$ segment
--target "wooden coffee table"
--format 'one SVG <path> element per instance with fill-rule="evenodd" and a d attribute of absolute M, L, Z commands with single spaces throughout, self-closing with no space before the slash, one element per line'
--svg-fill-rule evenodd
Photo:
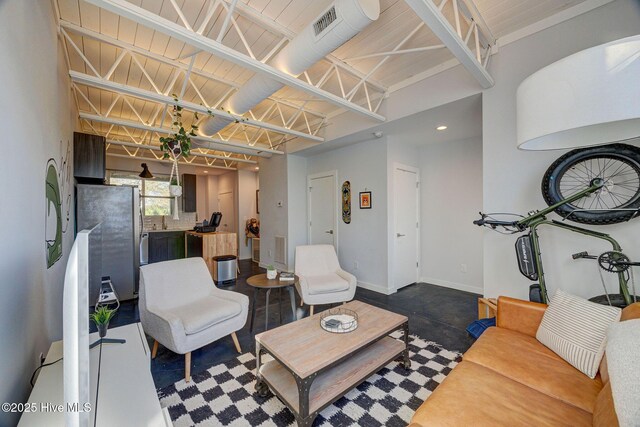
<path fill-rule="evenodd" d="M 408 321 L 407 317 L 357 301 L 352 301 L 340 307 L 355 311 L 358 315 L 358 328 L 351 333 L 337 334 L 325 331 L 320 325 L 321 313 L 256 335 L 256 355 L 257 359 L 256 378 L 256 392 L 262 396 L 268 395 L 269 389 L 292 411 L 299 426 L 311 426 L 319 412 L 365 380 L 390 362 L 401 357 L 403 366 L 408 369 L 410 365 L 408 345 Z M 403 331 L 403 341 L 388 336 L 397 329 Z M 270 354 L 275 360 L 261 364 L 263 354 Z"/>
<path fill-rule="evenodd" d="M 252 304 L 250 323 L 250 331 L 252 331 L 254 324 L 258 294 L 258 290 L 266 290 L 265 303 L 265 330 L 268 330 L 269 308 L 269 297 L 272 289 L 276 289 L 280 290 L 285 287 L 289 293 L 293 319 L 296 320 L 296 313 L 294 288 L 299 282 L 298 276 L 294 276 L 294 280 L 290 281 L 279 281 L 279 275 L 274 279 L 268 279 L 265 273 L 252 276 L 247 279 L 247 284 L 254 288 L 254 294 Z M 278 295 L 279 307 L 280 323 L 282 323 L 282 311 L 280 294 Z"/>

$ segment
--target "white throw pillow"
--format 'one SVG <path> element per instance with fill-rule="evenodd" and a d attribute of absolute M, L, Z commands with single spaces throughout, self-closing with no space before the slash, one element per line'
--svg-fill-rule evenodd
<path fill-rule="evenodd" d="M 607 328 L 613 323 L 619 321 L 621 314 L 620 308 L 597 304 L 576 296 L 557 290 L 544 314 L 536 335 L 538 340 L 573 366 L 591 378 L 595 378 L 605 350 Z"/>
<path fill-rule="evenodd" d="M 607 363 L 616 414 L 621 427 L 635 427 L 640 426 L 640 371 L 637 366 L 640 359 L 640 318 L 621 322 L 610 326 L 607 337 L 608 342 L 606 346 L 607 358 Z"/>

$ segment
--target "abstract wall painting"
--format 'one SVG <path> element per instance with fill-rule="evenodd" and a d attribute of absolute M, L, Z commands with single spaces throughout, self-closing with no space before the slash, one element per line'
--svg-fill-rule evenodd
<path fill-rule="evenodd" d="M 71 195 L 71 167 L 70 163 L 71 153 L 71 144 L 67 142 L 65 151 L 64 143 L 60 140 L 60 147 L 61 157 L 57 162 L 55 158 L 51 158 L 47 161 L 45 173 L 45 246 L 47 269 L 52 267 L 62 256 L 63 252 L 63 236 L 66 232 L 70 221 Z"/>

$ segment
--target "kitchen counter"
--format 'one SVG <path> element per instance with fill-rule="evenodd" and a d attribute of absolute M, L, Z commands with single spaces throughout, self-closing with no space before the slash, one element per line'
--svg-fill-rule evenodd
<path fill-rule="evenodd" d="M 185 230 L 186 233 L 193 235 L 203 237 L 213 235 L 228 235 L 232 234 L 235 235 L 236 233 L 221 231 L 203 233 L 194 231 L 192 230 Z"/>
<path fill-rule="evenodd" d="M 143 230 L 143 233 L 148 233 L 167 232 L 185 232 L 190 231 L 194 228 L 193 227 L 189 228 L 182 228 L 162 229 L 157 229 L 155 230 L 151 229 L 147 230 Z"/>
<path fill-rule="evenodd" d="M 186 231 L 185 248 L 186 257 L 202 257 L 205 261 L 213 277 L 214 265 L 213 257 L 224 255 L 238 255 L 237 248 L 238 250 L 237 234 L 229 232 L 219 232 L 203 233 L 192 231 Z"/>

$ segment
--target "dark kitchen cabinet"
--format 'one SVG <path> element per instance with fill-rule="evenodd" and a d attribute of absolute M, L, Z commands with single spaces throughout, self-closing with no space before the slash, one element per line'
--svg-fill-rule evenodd
<path fill-rule="evenodd" d="M 196 212 L 196 175 L 190 174 L 183 174 L 182 177 L 183 194 L 182 195 L 182 207 L 183 212 Z"/>
<path fill-rule="evenodd" d="M 186 237 L 186 244 L 187 252 L 186 257 L 202 257 L 203 253 L 203 240 L 202 236 L 196 235 L 187 232 Z"/>
<path fill-rule="evenodd" d="M 157 232 L 149 232 L 148 244 L 149 256 L 149 263 L 159 262 L 177 259 L 185 258 L 185 233 L 182 231 L 161 231 Z"/>
<path fill-rule="evenodd" d="M 100 184 L 104 183 L 106 176 L 106 139 L 101 136 L 74 132 L 74 177 L 81 183 L 91 183 Z"/>

